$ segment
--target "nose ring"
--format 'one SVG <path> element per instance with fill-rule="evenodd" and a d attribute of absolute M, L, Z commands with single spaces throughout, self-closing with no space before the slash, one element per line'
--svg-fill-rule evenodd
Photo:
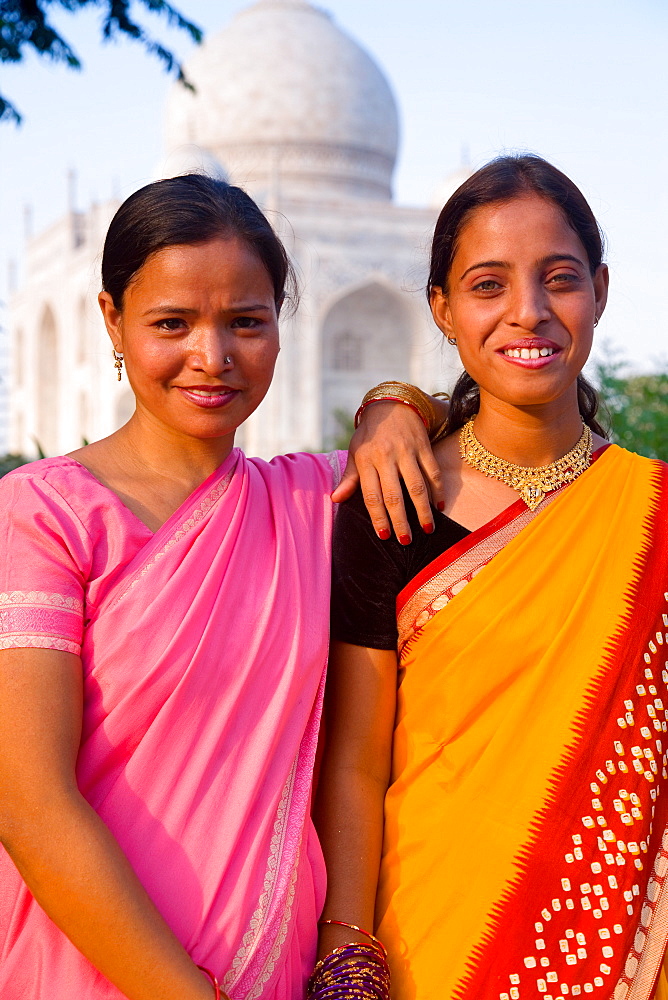
<path fill-rule="evenodd" d="M 224 363 L 227 365 L 231 365 L 233 360 L 231 356 L 227 354 L 224 358 Z"/>

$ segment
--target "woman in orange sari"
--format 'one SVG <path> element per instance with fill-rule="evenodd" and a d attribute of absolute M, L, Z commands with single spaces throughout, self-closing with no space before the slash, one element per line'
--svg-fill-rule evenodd
<path fill-rule="evenodd" d="M 563 174 L 536 156 L 497 159 L 469 178 L 446 204 L 436 226 L 428 291 L 435 322 L 459 352 L 465 370 L 453 397 L 447 436 L 436 448 L 447 497 L 445 514 L 435 513 L 435 531 L 402 550 L 395 541 L 376 542 L 359 500 L 343 505 L 336 528 L 333 633 L 327 748 L 321 779 L 317 819 L 330 875 L 324 918 L 321 940 L 321 954 L 369 938 L 351 926 L 375 932 L 387 948 L 395 1000 L 556 1000 L 565 996 L 642 1000 L 667 995 L 661 971 L 668 933 L 668 774 L 667 767 L 668 479 L 665 466 L 607 443 L 595 418 L 596 397 L 581 375 L 606 298 L 608 278 L 598 226 L 582 194 Z M 328 959 L 329 978 L 344 982 L 356 960 Z M 331 996 L 316 975 L 311 995 Z"/>

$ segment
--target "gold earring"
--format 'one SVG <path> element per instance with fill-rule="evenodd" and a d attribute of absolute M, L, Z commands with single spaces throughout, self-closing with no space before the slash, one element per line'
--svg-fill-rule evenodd
<path fill-rule="evenodd" d="M 117 379 L 120 383 L 121 379 L 121 374 L 123 366 L 123 354 L 118 354 L 114 348 L 113 352 L 114 360 L 114 365 L 117 370 Z"/>
<path fill-rule="evenodd" d="M 457 342 L 456 338 L 452 337 L 447 337 L 447 342 L 452 346 L 456 346 Z"/>

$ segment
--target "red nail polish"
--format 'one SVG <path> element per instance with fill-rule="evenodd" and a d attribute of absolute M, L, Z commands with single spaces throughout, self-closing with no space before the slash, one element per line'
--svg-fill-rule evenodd
<path fill-rule="evenodd" d="M 431 522 L 427 523 L 422 524 L 422 528 L 425 533 L 429 534 L 433 533 L 434 529 L 434 524 Z"/>
<path fill-rule="evenodd" d="M 399 542 L 403 545 L 407 545 L 411 543 L 411 539 L 410 535 L 406 534 L 403 534 L 398 536 L 399 538 Z"/>
<path fill-rule="evenodd" d="M 379 538 L 382 540 L 386 540 L 389 539 L 391 534 L 390 529 L 386 528 L 381 528 L 383 529 L 379 529 L 377 533 Z"/>
<path fill-rule="evenodd" d="M 444 501 L 440 501 L 439 503 L 438 501 L 437 507 L 440 512 L 444 512 L 445 508 L 445 503 Z"/>

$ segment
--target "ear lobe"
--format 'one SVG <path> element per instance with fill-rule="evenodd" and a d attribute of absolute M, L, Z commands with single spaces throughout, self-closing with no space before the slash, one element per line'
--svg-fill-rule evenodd
<path fill-rule="evenodd" d="M 433 318 L 436 324 L 446 337 L 451 337 L 454 333 L 452 322 L 451 312 L 448 298 L 443 292 L 442 288 L 437 287 L 433 287 L 430 294 L 430 304 Z"/>

